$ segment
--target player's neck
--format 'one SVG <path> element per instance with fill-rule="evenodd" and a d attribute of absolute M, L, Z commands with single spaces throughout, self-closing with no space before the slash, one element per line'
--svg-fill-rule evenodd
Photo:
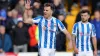
<path fill-rule="evenodd" d="M 86 24 L 87 23 L 89 22 L 87 21 L 82 21 L 82 23 Z"/>
<path fill-rule="evenodd" d="M 51 16 L 47 17 L 43 17 L 46 18 L 48 20 L 49 20 L 53 17 Z"/>

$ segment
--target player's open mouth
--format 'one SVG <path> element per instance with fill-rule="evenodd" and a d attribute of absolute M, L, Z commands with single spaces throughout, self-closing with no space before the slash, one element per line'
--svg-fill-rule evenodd
<path fill-rule="evenodd" d="M 44 13 L 44 15 L 48 15 L 46 14 Z"/>

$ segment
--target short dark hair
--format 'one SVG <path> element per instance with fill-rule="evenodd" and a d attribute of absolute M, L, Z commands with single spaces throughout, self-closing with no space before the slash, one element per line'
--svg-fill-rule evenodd
<path fill-rule="evenodd" d="M 45 2 L 44 7 L 51 7 L 51 10 L 54 11 L 55 9 L 54 5 L 51 3 L 46 3 Z"/>
<path fill-rule="evenodd" d="M 79 12 L 81 13 L 79 14 L 85 13 L 89 13 L 87 14 L 91 15 L 89 10 L 83 10 Z"/>

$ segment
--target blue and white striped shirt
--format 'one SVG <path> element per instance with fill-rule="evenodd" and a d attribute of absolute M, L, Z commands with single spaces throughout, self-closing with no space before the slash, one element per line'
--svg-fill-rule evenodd
<path fill-rule="evenodd" d="M 89 23 L 82 23 L 81 21 L 75 24 L 74 25 L 72 32 L 72 35 L 73 33 L 76 37 L 76 47 L 77 47 L 79 51 L 92 51 L 91 39 L 90 41 L 91 37 L 95 37 L 96 35 L 96 31 L 94 25 L 88 22 Z"/>
<path fill-rule="evenodd" d="M 34 23 L 38 23 L 39 31 L 39 44 L 38 42 L 39 48 L 46 48 L 55 49 L 56 43 L 56 32 L 59 26 L 59 28 L 62 32 L 65 28 L 61 21 L 57 19 L 54 17 L 53 16 L 50 20 L 44 19 L 46 18 L 39 16 L 41 17 L 37 17 L 33 19 L 33 20 Z M 44 28 L 45 26 L 45 30 Z"/>

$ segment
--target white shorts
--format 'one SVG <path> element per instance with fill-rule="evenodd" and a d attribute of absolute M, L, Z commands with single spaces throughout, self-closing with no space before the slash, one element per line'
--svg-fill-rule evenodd
<path fill-rule="evenodd" d="M 50 49 L 44 48 L 40 48 L 39 51 L 39 55 L 42 56 L 55 56 L 55 49 Z"/>
<path fill-rule="evenodd" d="M 93 56 L 93 52 L 92 51 L 89 51 L 85 52 L 80 52 L 77 54 L 75 55 L 78 56 Z"/>

